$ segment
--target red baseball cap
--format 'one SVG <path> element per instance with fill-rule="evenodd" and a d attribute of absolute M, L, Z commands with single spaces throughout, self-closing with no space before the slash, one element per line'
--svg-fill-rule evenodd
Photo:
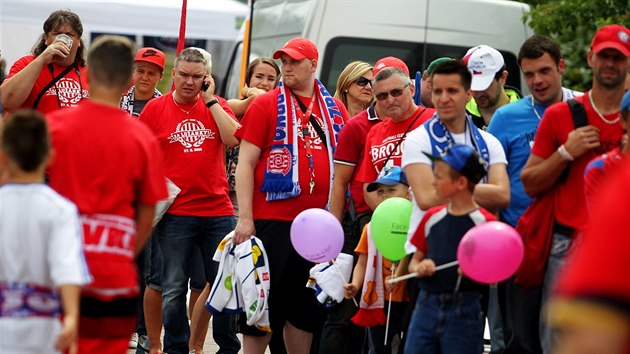
<path fill-rule="evenodd" d="M 155 48 L 150 47 L 146 47 L 139 50 L 136 56 L 134 61 L 137 62 L 141 61 L 142 62 L 146 62 L 154 64 L 158 66 L 162 70 L 164 70 L 165 60 L 165 54 L 161 51 Z"/>
<path fill-rule="evenodd" d="M 618 50 L 627 57 L 630 57 L 630 30 L 623 26 L 616 24 L 612 24 L 601 27 L 594 36 L 591 43 L 591 50 L 596 54 L 605 49 L 610 48 Z"/>
<path fill-rule="evenodd" d="M 318 60 L 318 52 L 317 48 L 313 42 L 306 38 L 302 37 L 298 37 L 292 39 L 285 43 L 282 49 L 277 50 L 273 55 L 273 59 L 280 59 L 282 54 L 286 54 L 293 59 L 297 60 L 301 60 L 305 58 L 312 60 Z"/>
<path fill-rule="evenodd" d="M 401 59 L 391 56 L 385 57 L 376 62 L 373 68 L 373 75 L 376 76 L 379 71 L 388 67 L 394 67 L 399 69 L 406 73 L 409 77 L 409 70 L 407 66 Z"/>

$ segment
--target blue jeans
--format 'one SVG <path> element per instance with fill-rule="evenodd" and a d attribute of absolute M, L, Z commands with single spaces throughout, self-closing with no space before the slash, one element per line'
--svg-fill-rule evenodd
<path fill-rule="evenodd" d="M 484 320 L 480 303 L 481 294 L 474 292 L 461 292 L 456 294 L 444 293 L 431 293 L 421 290 L 416 305 L 410 325 L 406 335 L 405 354 L 468 354 L 478 354 L 483 352 L 483 340 Z"/>
<path fill-rule="evenodd" d="M 212 260 L 216 248 L 225 235 L 235 228 L 234 216 L 209 217 L 177 216 L 166 213 L 156 228 L 157 237 L 162 255 L 162 285 L 164 336 L 164 351 L 170 354 L 188 354 L 188 341 L 190 334 L 186 305 L 186 297 L 190 276 L 191 264 L 196 246 L 201 248 L 207 282 L 212 283 L 217 274 L 218 263 Z M 231 316 L 216 316 L 213 320 L 214 336 L 221 348 L 221 353 L 237 353 L 240 348 L 240 344 L 233 328 L 233 320 Z"/>
<path fill-rule="evenodd" d="M 553 339 L 553 334 L 551 328 L 547 323 L 545 313 L 545 306 L 555 286 L 556 278 L 559 272 L 565 263 L 565 259 L 571 247 L 574 238 L 554 231 L 552 238 L 552 243 L 548 258 L 547 269 L 544 279 L 542 291 L 542 309 L 540 317 L 540 338 L 544 354 L 551 353 Z"/>

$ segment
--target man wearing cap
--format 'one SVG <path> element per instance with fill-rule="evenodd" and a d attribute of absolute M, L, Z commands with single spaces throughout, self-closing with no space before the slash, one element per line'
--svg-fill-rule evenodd
<path fill-rule="evenodd" d="M 236 172 L 236 186 L 239 209 L 239 217 L 233 241 L 238 244 L 255 235 L 262 240 L 268 256 L 270 273 L 269 312 L 271 328 L 275 338 L 283 338 L 286 351 L 306 353 L 310 350 L 314 332 L 318 331 L 323 324 L 324 314 L 318 306 L 315 296 L 305 286 L 312 264 L 297 254 L 290 241 L 290 228 L 292 220 L 301 212 L 310 208 L 325 208 L 332 188 L 333 155 L 339 133 L 348 113 L 340 100 L 334 99 L 315 76 L 318 60 L 318 51 L 314 43 L 305 38 L 292 38 L 272 56 L 281 61 L 282 79 L 277 88 L 259 96 L 251 104 L 242 120 L 243 127 L 237 131 L 236 136 L 241 140 L 239 162 Z M 242 327 L 245 352 L 263 352 L 271 339 L 271 334 L 247 327 Z"/>
<path fill-rule="evenodd" d="M 408 72 L 398 67 L 386 67 L 380 70 L 375 66 L 374 92 L 377 100 L 376 106 L 383 115 L 388 119 L 374 126 L 369 132 L 366 138 L 365 151 L 361 168 L 356 179 L 364 184 L 364 191 L 365 199 L 371 209 L 375 209 L 374 196 L 365 190 L 366 185 L 376 179 L 385 166 L 401 166 L 402 145 L 408 134 L 421 125 L 431 117 L 435 111 L 431 108 L 418 107 L 413 100 L 415 88 L 411 83 Z"/>
<path fill-rule="evenodd" d="M 522 171 L 521 176 L 525 192 L 532 197 L 538 197 L 546 193 L 553 193 L 553 214 L 555 221 L 543 287 L 543 305 L 555 280 L 555 275 L 564 262 L 565 257 L 575 237 L 583 228 L 588 220 L 588 216 L 584 195 L 584 169 L 591 159 L 618 146 L 623 133 L 620 121 L 620 104 L 624 91 L 624 84 L 628 70 L 630 53 L 630 29 L 620 25 L 608 25 L 599 29 L 593 37 L 588 54 L 588 63 L 593 71 L 593 86 L 589 92 L 575 100 L 585 107 L 588 125 L 576 128 L 568 104 L 563 102 L 552 105 L 545 112 L 538 129 L 530 157 Z M 542 336 L 543 352 L 548 353 L 551 348 L 552 333 L 543 321 Z"/>
<path fill-rule="evenodd" d="M 132 76 L 133 85 L 126 94 L 121 97 L 121 108 L 133 116 L 137 118 L 147 102 L 153 98 L 161 96 L 161 92 L 156 87 L 163 76 L 165 61 L 165 54 L 156 48 L 146 47 L 139 50 L 134 61 L 134 68 Z"/>
<path fill-rule="evenodd" d="M 186 48 L 176 57 L 172 74 L 175 90 L 149 101 L 139 117 L 158 137 L 165 169 L 164 175 L 182 190 L 155 228 L 155 234 L 162 256 L 162 271 L 147 279 L 147 286 L 162 287 L 162 308 L 164 328 L 164 351 L 170 354 L 188 353 L 189 327 L 186 308 L 186 296 L 192 261 L 196 246 L 201 248 L 207 283 L 213 283 L 219 265 L 211 259 L 221 239 L 234 228 L 234 212 L 228 194 L 228 188 L 223 161 L 216 156 L 222 156 L 225 146 L 234 146 L 239 143 L 233 135 L 239 125 L 226 101 L 214 93 L 215 87 L 211 72 L 211 56 L 205 50 L 197 48 Z M 219 343 L 223 350 L 235 353 L 241 348 L 235 333 L 229 333 L 228 322 L 217 327 L 215 322 L 215 333 L 218 328 L 224 334 L 225 342 Z M 150 339 L 151 352 L 160 352 L 159 340 Z M 218 316 L 216 320 L 228 321 L 225 316 Z"/>
<path fill-rule="evenodd" d="M 435 192 L 433 185 L 434 178 L 431 161 L 424 153 L 437 155 L 453 144 L 463 144 L 471 146 L 483 157 L 489 167 L 487 177 L 475 187 L 474 196 L 476 202 L 489 210 L 497 210 L 509 205 L 509 183 L 506 171 L 506 163 L 504 151 L 495 137 L 477 128 L 467 116 L 465 107 L 472 94 L 470 90 L 471 74 L 465 64 L 459 60 L 452 60 L 440 64 L 436 67 L 432 76 L 432 101 L 436 108 L 436 114 L 419 128 L 411 132 L 403 145 L 402 164 L 414 195 L 413 201 L 414 207 L 412 213 L 408 237 L 412 236 L 426 210 L 430 208 L 444 203 Z M 415 248 L 409 242 L 405 245 L 408 253 L 415 252 Z"/>
<path fill-rule="evenodd" d="M 463 59 L 471 72 L 472 78 L 471 88 L 473 97 L 467 104 L 467 112 L 472 116 L 473 122 L 479 129 L 486 129 L 492 118 L 494 113 L 498 108 L 522 98 L 522 94 L 515 88 L 505 85 L 508 73 L 505 69 L 504 59 L 501 53 L 495 49 L 486 45 L 480 45 L 469 49 Z"/>
<path fill-rule="evenodd" d="M 346 122 L 339 136 L 339 141 L 334 157 L 334 175 L 333 186 L 330 201 L 330 212 L 341 221 L 351 219 L 352 223 L 353 238 L 346 237 L 342 252 L 354 255 L 354 250 L 359 240 L 364 225 L 368 223 L 371 217 L 372 210 L 365 201 L 363 190 L 363 183 L 356 179 L 363 162 L 366 143 L 366 137 L 371 128 L 382 120 L 385 115 L 380 112 L 379 106 L 375 103 Z M 357 310 L 356 306 L 351 300 L 344 300 L 341 304 L 332 308 L 329 314 L 322 333 L 320 347 L 320 353 L 339 352 L 343 347 L 353 352 L 360 352 L 362 348 L 363 332 L 358 339 L 351 329 L 357 327 L 349 320 Z M 410 71 L 401 59 L 389 56 L 380 59 L 375 63 L 373 71 L 374 76 L 381 70 L 387 67 L 396 67 L 407 73 Z M 347 204 L 346 194 L 349 187 L 351 201 Z M 374 193 L 370 193 L 370 197 L 374 197 Z M 353 206 L 347 207 L 349 203 Z"/>
<path fill-rule="evenodd" d="M 420 85 L 420 103 L 423 107 L 427 107 L 434 108 L 433 104 L 431 101 L 431 88 L 432 90 L 431 81 L 431 76 L 436 66 L 441 63 L 447 61 L 454 59 L 447 57 L 441 57 L 432 61 L 427 68 L 423 73 Z"/>
<path fill-rule="evenodd" d="M 500 210 L 500 220 L 516 227 L 519 218 L 533 200 L 523 190 L 520 174 L 530 154 L 540 120 L 545 110 L 552 104 L 574 98 L 583 94 L 563 87 L 562 86 L 562 74 L 566 68 L 559 45 L 548 36 L 534 35 L 524 42 L 518 53 L 518 62 L 528 87 L 532 95 L 523 98 L 514 103 L 503 106 L 496 111 L 488 128 L 488 132 L 494 135 L 503 146 L 508 163 L 507 169 L 510 180 L 510 206 Z M 505 283 L 499 284 L 499 296 L 505 296 L 499 302 L 504 321 L 503 328 L 506 349 L 503 353 L 541 353 L 538 328 L 541 296 L 541 288 L 527 289 L 515 286 L 513 278 Z M 505 295 L 501 294 L 505 288 Z"/>

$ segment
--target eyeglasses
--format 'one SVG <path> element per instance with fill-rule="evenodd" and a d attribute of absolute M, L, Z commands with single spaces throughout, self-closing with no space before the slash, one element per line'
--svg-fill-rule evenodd
<path fill-rule="evenodd" d="M 372 84 L 371 80 L 365 77 L 361 77 L 357 79 L 355 83 L 359 86 L 364 87 L 368 85 L 368 84 L 372 85 Z"/>
<path fill-rule="evenodd" d="M 405 88 L 409 87 L 409 83 L 401 88 L 392 89 L 392 90 L 388 92 L 384 92 L 376 94 L 375 95 L 376 99 L 380 101 L 386 100 L 390 94 L 393 97 L 397 97 L 401 96 Z"/>

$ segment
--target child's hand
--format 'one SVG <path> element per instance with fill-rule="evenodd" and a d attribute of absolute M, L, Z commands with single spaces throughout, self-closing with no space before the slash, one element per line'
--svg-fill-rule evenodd
<path fill-rule="evenodd" d="M 69 353 L 72 354 L 77 352 L 77 346 L 78 326 L 77 319 L 71 316 L 66 316 L 63 320 L 63 326 L 55 344 L 55 349 L 63 352 L 69 348 Z"/>
<path fill-rule="evenodd" d="M 350 299 L 354 297 L 357 294 L 358 290 L 358 286 L 352 283 L 349 283 L 344 285 L 344 296 L 346 299 Z"/>
<path fill-rule="evenodd" d="M 435 271 L 436 266 L 434 262 L 430 259 L 424 259 L 417 265 L 416 270 L 418 276 L 423 277 L 428 276 L 432 276 Z"/>

